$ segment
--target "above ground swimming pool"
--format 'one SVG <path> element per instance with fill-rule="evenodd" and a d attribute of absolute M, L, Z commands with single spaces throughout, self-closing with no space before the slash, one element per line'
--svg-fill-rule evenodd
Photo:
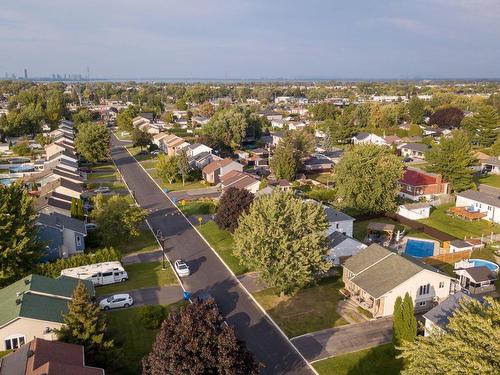
<path fill-rule="evenodd" d="M 496 272 L 498 272 L 499 268 L 500 267 L 496 264 L 490 261 L 481 259 L 469 259 L 468 261 L 472 263 L 473 263 L 474 267 L 478 267 L 483 266 L 481 267 L 486 267 L 490 270 Z"/>
<path fill-rule="evenodd" d="M 404 253 L 411 256 L 419 258 L 429 257 L 434 255 L 434 250 L 435 244 L 433 241 L 429 241 L 413 239 L 408 239 L 405 248 Z"/>

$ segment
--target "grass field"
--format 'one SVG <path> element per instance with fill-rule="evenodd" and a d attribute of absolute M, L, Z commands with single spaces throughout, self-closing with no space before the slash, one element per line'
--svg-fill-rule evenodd
<path fill-rule="evenodd" d="M 498 188 L 500 188 L 500 175 L 496 175 L 491 174 L 484 176 L 483 176 L 478 179 L 479 184 L 483 184 Z"/>
<path fill-rule="evenodd" d="M 185 205 L 179 204 L 180 210 L 187 216 L 197 215 L 201 215 L 214 214 L 216 211 L 216 207 L 214 202 L 209 200 L 202 200 L 198 201 L 191 201 L 184 204 Z"/>
<path fill-rule="evenodd" d="M 423 223 L 461 239 L 465 237 L 479 237 L 482 235 L 488 235 L 492 232 L 496 233 L 500 233 L 500 226 L 485 220 L 469 221 L 463 220 L 448 214 L 447 215 L 447 210 L 454 205 L 452 204 L 447 204 L 436 207 L 431 213 L 430 218 L 418 220 Z"/>
<path fill-rule="evenodd" d="M 315 174 L 311 174 L 307 176 L 308 178 L 319 182 L 325 185 L 331 186 L 332 184 L 333 186 L 334 176 L 332 173 L 317 173 Z"/>
<path fill-rule="evenodd" d="M 145 160 L 140 162 L 141 165 L 146 169 L 154 169 L 156 166 L 157 162 L 158 161 L 154 159 L 152 160 Z"/>
<path fill-rule="evenodd" d="M 223 259 L 232 271 L 237 275 L 243 274 L 247 272 L 251 271 L 247 266 L 241 265 L 238 258 L 233 253 L 234 242 L 231 234 L 227 231 L 219 229 L 216 223 L 212 221 L 197 226 L 198 230 Z"/>
<path fill-rule="evenodd" d="M 87 180 L 90 181 L 99 179 L 118 180 L 119 176 L 119 174 L 111 169 L 108 171 L 103 171 L 103 172 L 87 174 Z"/>
<path fill-rule="evenodd" d="M 398 375 L 402 369 L 403 365 L 401 360 L 395 358 L 396 353 L 392 344 L 386 344 L 380 346 L 331 358 L 314 363 L 313 366 L 320 375 Z"/>
<path fill-rule="evenodd" d="M 149 353 L 156 336 L 158 330 L 145 328 L 140 320 L 139 316 L 142 306 L 136 308 L 122 309 L 106 313 L 109 333 L 115 341 L 116 345 L 122 347 L 124 353 L 123 358 L 124 362 L 124 369 L 119 373 L 129 375 L 141 373 L 140 368 L 140 364 L 142 357 Z M 186 303 L 182 301 L 165 306 L 167 313 L 178 309 Z"/>
<path fill-rule="evenodd" d="M 185 181 L 185 183 L 183 186 L 182 181 L 171 183 L 173 184 L 165 183 L 167 184 L 163 183 L 160 185 L 164 188 L 168 189 L 168 191 L 179 191 L 186 190 L 199 189 L 208 187 L 208 185 L 202 180 L 197 180 L 195 181 Z M 156 178 L 155 174 L 153 177 Z"/>
<path fill-rule="evenodd" d="M 172 285 L 177 283 L 177 280 L 170 266 L 169 266 L 164 270 L 162 270 L 162 262 L 151 262 L 147 263 L 142 263 L 126 265 L 124 267 L 128 274 L 129 280 L 125 282 L 107 285 L 95 288 L 98 295 L 104 295 L 127 291 L 144 288 L 158 286 Z"/>
<path fill-rule="evenodd" d="M 155 237 L 151 231 L 148 227 L 144 226 L 140 233 L 138 237 L 134 237 L 123 242 L 115 246 L 123 255 L 133 253 L 138 253 L 147 252 L 159 249 L 160 247 Z"/>
<path fill-rule="evenodd" d="M 289 337 L 294 337 L 306 333 L 346 324 L 348 323 L 337 313 L 336 308 L 339 301 L 343 300 L 343 296 L 339 292 L 339 288 L 344 287 L 340 278 L 328 278 L 320 281 L 317 285 L 301 290 L 293 296 L 288 296 L 280 297 L 274 288 L 270 288 L 253 294 L 253 295 L 261 305 L 272 317 L 285 333 Z"/>

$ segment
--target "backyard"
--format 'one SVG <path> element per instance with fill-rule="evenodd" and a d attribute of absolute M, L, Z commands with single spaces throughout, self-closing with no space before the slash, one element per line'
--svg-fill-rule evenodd
<path fill-rule="evenodd" d="M 318 282 L 318 284 L 301 290 L 294 295 L 281 297 L 274 287 L 252 294 L 262 307 L 266 310 L 285 333 L 290 338 L 306 333 L 347 324 L 347 322 L 336 311 L 338 302 L 345 298 L 338 292 L 343 286 L 341 278 L 325 278 Z"/>
<path fill-rule="evenodd" d="M 177 280 L 170 266 L 166 263 L 166 269 L 162 270 L 162 262 L 156 261 L 158 262 L 139 263 L 135 264 L 125 265 L 124 267 L 128 274 L 129 279 L 125 282 L 101 286 L 96 288 L 96 293 L 99 295 L 107 295 L 115 293 L 133 290 L 150 287 L 172 285 L 176 284 Z"/>
<path fill-rule="evenodd" d="M 403 367 L 402 360 L 395 358 L 396 354 L 395 350 L 392 344 L 386 344 L 380 346 L 342 355 L 313 363 L 313 366 L 320 375 L 329 375 L 333 374 L 338 375 L 395 375 L 400 374 Z"/>
<path fill-rule="evenodd" d="M 500 188 L 500 175 L 488 174 L 489 175 L 484 175 L 478 178 L 477 182 L 480 184 L 483 184 L 491 186 L 496 188 Z"/>

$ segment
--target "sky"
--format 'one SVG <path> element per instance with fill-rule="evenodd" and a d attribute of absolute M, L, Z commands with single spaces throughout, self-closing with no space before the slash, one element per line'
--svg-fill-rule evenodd
<path fill-rule="evenodd" d="M 86 73 L 87 65 L 93 78 L 218 78 L 222 79 L 305 78 L 413 79 L 418 78 L 500 78 L 500 0 L 242 0 L 49 0 L 3 0 L 0 9 L 0 78 L 7 72 L 22 75 L 25 67 L 30 77 L 49 76 L 53 73 Z"/>

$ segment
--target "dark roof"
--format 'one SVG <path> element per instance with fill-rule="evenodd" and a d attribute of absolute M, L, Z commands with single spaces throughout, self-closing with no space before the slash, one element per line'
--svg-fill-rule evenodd
<path fill-rule="evenodd" d="M 360 132 L 356 133 L 354 137 L 360 140 L 364 139 L 370 136 L 371 133 L 365 132 Z"/>
<path fill-rule="evenodd" d="M 76 168 L 78 167 L 78 163 L 76 162 L 71 161 L 66 159 L 61 159 L 60 162 L 62 164 L 70 166 Z"/>
<path fill-rule="evenodd" d="M 483 266 L 479 266 L 477 267 L 473 267 L 464 269 L 476 283 L 487 281 L 496 280 L 498 276 L 497 275 L 494 271 L 492 271 L 487 267 Z"/>
<path fill-rule="evenodd" d="M 187 148 L 193 150 L 200 146 L 202 146 L 202 144 L 200 143 L 195 143 L 188 145 Z"/>
<path fill-rule="evenodd" d="M 70 211 L 71 207 L 71 204 L 68 202 L 56 199 L 52 197 L 49 197 L 47 203 L 50 206 L 61 209 L 63 210 Z"/>
<path fill-rule="evenodd" d="M 327 239 L 329 243 L 329 247 L 332 248 L 333 248 L 338 245 L 345 241 L 345 240 L 349 238 L 349 237 L 340 232 L 335 231 L 333 232 L 327 236 Z"/>
<path fill-rule="evenodd" d="M 83 189 L 81 185 L 68 180 L 64 178 L 61 178 L 60 182 L 60 186 L 64 187 L 76 192 L 80 193 L 84 190 Z"/>
<path fill-rule="evenodd" d="M 325 213 L 329 222 L 345 221 L 350 220 L 348 221 L 352 221 L 356 220 L 352 217 L 332 207 L 326 206 L 324 206 Z"/>
<path fill-rule="evenodd" d="M 424 152 L 428 150 L 429 148 L 429 146 L 425 144 L 419 143 L 409 143 L 401 147 L 403 149 L 408 149 L 414 151 L 420 152 Z"/>
<path fill-rule="evenodd" d="M 273 132 L 272 131 L 271 136 L 276 137 L 283 138 L 285 137 L 287 132 L 285 131 L 276 131 L 278 132 Z"/>
<path fill-rule="evenodd" d="M 449 318 L 452 317 L 455 311 L 459 305 L 460 300 L 464 298 L 473 298 L 460 291 L 460 292 L 451 295 L 439 304 L 429 311 L 422 316 L 426 319 L 429 320 L 439 327 L 443 328 L 447 326 L 449 321 Z"/>
<path fill-rule="evenodd" d="M 56 168 L 52 171 L 55 175 L 59 176 L 76 180 L 82 182 L 83 182 L 83 178 L 80 176 L 76 174 L 70 173 L 72 172 L 61 170 L 63 169 Z"/>
<path fill-rule="evenodd" d="M 86 235 L 86 230 L 85 223 L 81 220 L 63 215 L 56 212 L 48 214 L 40 213 L 39 217 L 37 222 L 42 225 L 46 226 L 60 230 L 67 228 L 76 232 Z"/>
<path fill-rule="evenodd" d="M 51 194 L 52 197 L 57 199 L 65 201 L 71 203 L 72 199 L 72 197 L 67 195 L 63 194 L 53 191 Z"/>
<path fill-rule="evenodd" d="M 139 117 L 142 117 L 148 120 L 153 121 L 154 119 L 154 113 L 150 112 L 143 112 L 138 114 Z"/>
<path fill-rule="evenodd" d="M 331 166 L 333 162 L 329 158 L 323 157 L 311 156 L 313 157 L 310 157 L 304 161 L 303 162 L 304 165 L 321 165 L 326 164 Z"/>
<path fill-rule="evenodd" d="M 470 247 L 473 245 L 463 240 L 452 240 L 454 241 L 450 241 L 450 245 L 451 245 L 458 248 L 465 248 Z"/>
<path fill-rule="evenodd" d="M 493 206 L 498 207 L 500 207 L 500 197 L 497 195 L 490 194 L 483 191 L 469 190 L 467 190 L 462 192 L 458 193 L 458 196 L 466 198 L 473 200 Z"/>

